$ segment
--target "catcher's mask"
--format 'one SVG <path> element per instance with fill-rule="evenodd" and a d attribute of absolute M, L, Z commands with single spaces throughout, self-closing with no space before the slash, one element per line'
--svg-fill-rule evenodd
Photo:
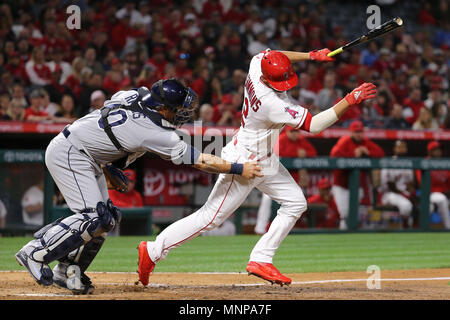
<path fill-rule="evenodd" d="M 144 95 L 141 101 L 141 105 L 149 108 L 159 110 L 162 106 L 166 106 L 171 111 L 175 113 L 173 123 L 175 126 L 179 126 L 192 120 L 198 107 L 198 98 L 195 92 L 190 88 L 184 86 L 181 82 L 176 79 L 168 79 L 166 80 L 160 80 L 154 84 L 152 86 L 148 94 Z"/>

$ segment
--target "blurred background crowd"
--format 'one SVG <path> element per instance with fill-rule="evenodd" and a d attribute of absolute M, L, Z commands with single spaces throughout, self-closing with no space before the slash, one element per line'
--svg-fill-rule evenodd
<path fill-rule="evenodd" d="M 251 56 L 267 48 L 308 52 L 326 47 L 333 50 L 367 31 L 365 9 L 372 3 L 381 5 L 384 21 L 398 15 L 404 19 L 405 27 L 383 38 L 337 56 L 336 61 L 327 63 L 306 62 L 295 65 L 300 81 L 289 93 L 314 114 L 331 106 L 355 87 L 364 82 L 374 82 L 380 88 L 377 98 L 352 108 L 336 126 L 348 126 L 353 120 L 361 120 L 368 128 L 405 129 L 446 129 L 450 128 L 449 97 L 448 93 L 450 38 L 448 1 L 403 1 L 387 0 L 350 2 L 342 1 L 291 0 L 287 1 L 203 0 L 178 1 L 174 0 L 133 1 L 89 0 L 70 1 L 58 0 L 39 1 L 29 0 L 7 1 L 0 5 L 0 116 L 2 120 L 25 121 L 70 122 L 101 106 L 115 92 L 141 86 L 149 87 L 159 79 L 175 77 L 181 79 L 195 90 L 200 99 L 199 119 L 206 125 L 239 126 L 243 94 L 243 85 Z M 65 8 L 74 3 L 81 9 L 81 28 L 71 30 L 65 25 L 69 16 Z"/>

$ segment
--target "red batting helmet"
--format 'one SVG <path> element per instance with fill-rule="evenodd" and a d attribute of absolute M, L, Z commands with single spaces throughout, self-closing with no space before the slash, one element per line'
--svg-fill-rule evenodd
<path fill-rule="evenodd" d="M 289 59 L 286 55 L 281 52 L 277 51 L 270 51 L 265 53 L 262 59 L 261 63 L 261 67 L 262 73 L 264 77 L 271 85 L 275 89 L 279 91 L 286 91 L 297 85 L 298 79 L 297 75 L 294 70 Z"/>

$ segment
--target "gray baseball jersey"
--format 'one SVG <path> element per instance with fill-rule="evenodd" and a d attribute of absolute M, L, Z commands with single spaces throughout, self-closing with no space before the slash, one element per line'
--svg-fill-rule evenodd
<path fill-rule="evenodd" d="M 155 115 L 152 120 L 147 118 L 142 112 L 133 111 L 120 108 L 110 113 L 108 119 L 113 133 L 126 151 L 119 151 L 114 145 L 104 131 L 99 109 L 76 121 L 71 125 L 69 129 L 71 133 L 80 143 L 85 151 L 97 162 L 101 164 L 114 161 L 124 156 L 128 153 L 132 153 L 134 157 L 143 154 L 147 151 L 157 154 L 167 160 L 175 160 L 183 156 L 188 149 L 187 144 L 181 140 L 177 133 L 173 130 L 174 126 L 163 118 L 160 114 L 155 111 L 148 111 Z M 113 95 L 110 100 L 105 102 L 105 106 L 117 105 L 118 104 L 128 106 L 138 97 L 138 92 L 134 90 L 120 91 Z"/>
<path fill-rule="evenodd" d="M 130 106 L 134 100 L 138 98 L 138 92 L 134 90 L 120 91 L 113 95 L 111 99 L 105 102 L 105 106 L 119 105 L 118 109 L 113 109 L 108 116 L 108 121 L 114 135 L 125 151 L 118 150 L 104 130 L 101 114 L 99 110 L 93 112 L 74 122 L 50 142 L 47 148 L 45 160 L 49 171 L 71 210 L 75 212 L 80 212 L 87 208 L 95 208 L 99 201 L 106 202 L 109 197 L 105 178 L 101 169 L 100 164 L 108 163 L 128 155 L 127 165 L 148 151 L 156 154 L 165 159 L 174 161 L 186 156 L 188 161 L 195 161 L 193 154 L 198 152 L 184 142 L 175 131 L 173 126 L 157 112 L 147 110 L 146 115 L 138 110 L 134 111 L 120 107 L 120 105 Z"/>

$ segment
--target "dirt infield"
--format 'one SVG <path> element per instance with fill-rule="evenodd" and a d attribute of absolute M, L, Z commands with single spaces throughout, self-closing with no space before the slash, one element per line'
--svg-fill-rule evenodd
<path fill-rule="evenodd" d="M 96 287 L 94 294 L 85 296 L 72 295 L 69 291 L 58 288 L 54 286 L 44 287 L 37 285 L 26 272 L 18 271 L 0 271 L 0 300 L 22 300 L 26 299 L 41 300 L 55 299 L 60 300 L 94 300 L 98 299 L 103 300 L 117 299 L 122 300 L 234 300 L 262 300 L 343 299 L 405 299 L 409 300 L 424 299 L 450 299 L 450 269 L 423 269 L 419 270 L 381 270 L 381 289 L 367 289 L 367 280 L 370 275 L 364 272 L 344 272 L 322 273 L 287 274 L 292 278 L 293 284 L 283 287 L 272 285 L 258 278 L 241 273 L 156 273 L 151 276 L 149 286 L 145 288 L 140 284 L 136 286 L 137 274 L 131 273 L 88 273 Z"/>

